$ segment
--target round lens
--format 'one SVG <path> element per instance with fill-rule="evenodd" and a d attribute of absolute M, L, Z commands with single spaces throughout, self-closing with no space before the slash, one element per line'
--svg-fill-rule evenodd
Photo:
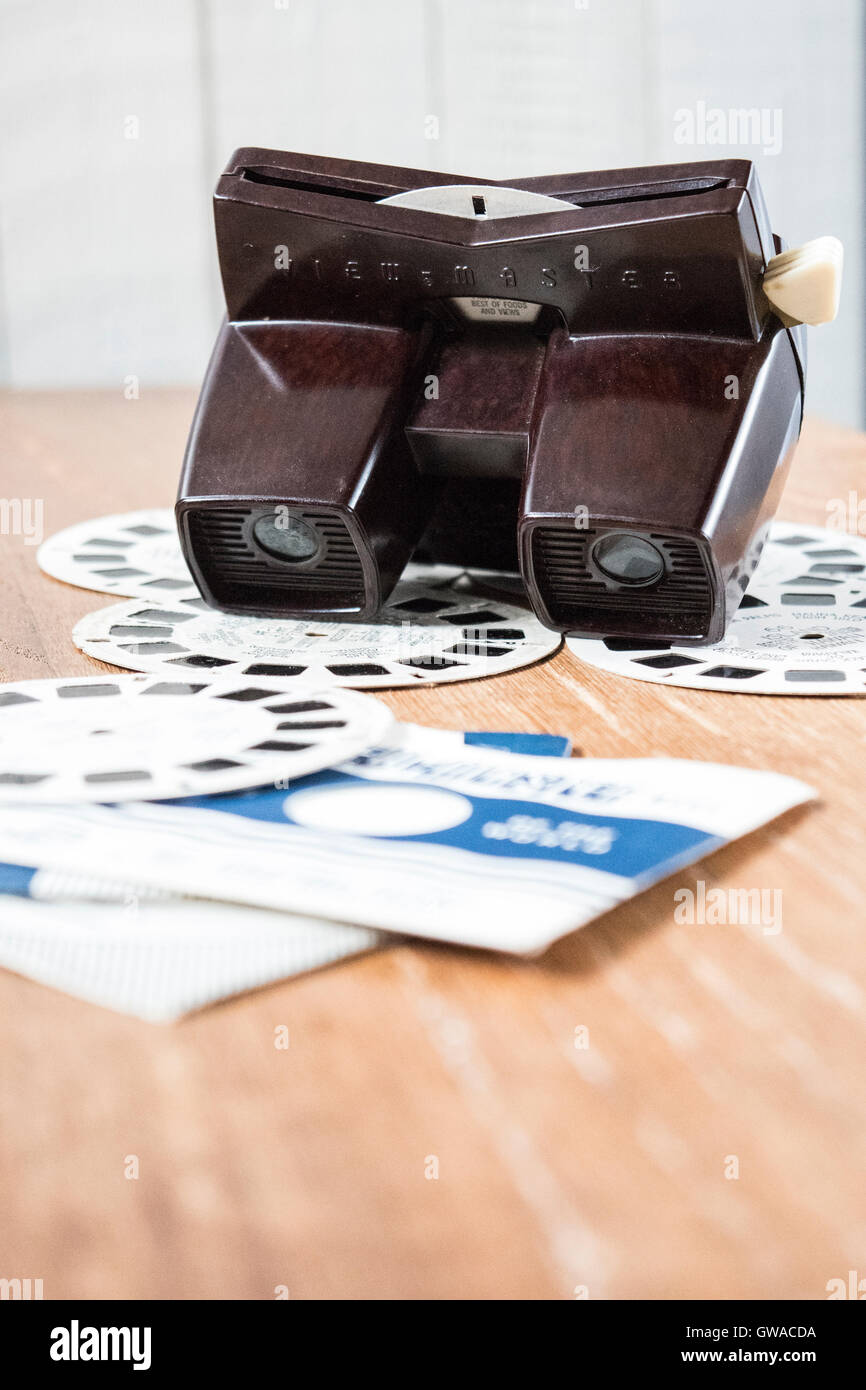
<path fill-rule="evenodd" d="M 623 584 L 646 584 L 657 581 L 664 574 L 664 559 L 654 545 L 640 537 L 625 532 L 603 536 L 593 547 L 592 557 L 596 565 L 606 577 Z"/>
<path fill-rule="evenodd" d="M 320 545 L 319 538 L 314 528 L 300 518 L 291 514 L 283 508 L 259 517 L 252 528 L 256 542 L 266 553 L 279 560 L 295 563 L 310 560 L 317 554 Z"/>

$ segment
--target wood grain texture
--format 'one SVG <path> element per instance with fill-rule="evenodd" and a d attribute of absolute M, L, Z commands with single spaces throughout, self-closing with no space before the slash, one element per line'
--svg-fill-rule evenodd
<path fill-rule="evenodd" d="M 811 781 L 823 798 L 657 887 L 530 962 L 432 946 L 399 944 L 372 956 L 233 1000 L 170 1028 L 146 1026 L 0 971 L 0 1276 L 43 1278 L 46 1297 L 269 1298 L 284 1284 L 294 1299 L 569 1299 L 583 1285 L 591 1298 L 677 1297 L 824 1298 L 827 1280 L 866 1269 L 866 1139 L 862 1085 L 866 975 L 862 937 L 862 753 L 866 704 L 860 699 L 776 698 L 659 688 L 583 668 L 566 651 L 533 669 L 483 682 L 384 694 L 399 716 L 438 726 L 568 732 L 587 756 L 671 755 L 783 770 Z M 8 396 L 0 404 L 4 497 L 44 497 L 47 531 L 102 513 L 171 502 L 193 399 L 189 392 L 164 392 L 133 402 L 101 394 Z M 76 652 L 68 635 L 76 618 L 111 601 L 39 575 L 32 546 L 0 536 L 0 673 L 3 679 L 94 673 L 106 668 Z M 780 514 L 795 520 L 823 522 L 827 503 L 856 487 L 866 456 L 866 437 L 814 423 L 807 428 Z M 675 925 L 673 891 L 700 878 L 720 887 L 781 889 L 784 930 L 774 937 L 746 927 Z M 290 1049 L 274 1049 L 274 1027 L 289 1026 Z M 124 1158 L 139 1156 L 140 1179 L 124 1179 Z M 439 1180 L 424 1179 L 427 1156 L 439 1157 Z M 739 1157 L 739 1179 L 724 1178 L 727 1155 Z M 589 1028 L 590 1047 L 574 1049 L 578 1026 Z"/>

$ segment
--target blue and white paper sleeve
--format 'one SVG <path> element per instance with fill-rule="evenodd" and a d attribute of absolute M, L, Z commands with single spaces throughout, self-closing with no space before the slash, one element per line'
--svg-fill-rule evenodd
<path fill-rule="evenodd" d="M 601 760 L 530 757 L 462 744 L 452 733 L 398 725 L 393 741 L 328 772 L 302 778 L 281 790 L 112 807 L 0 809 L 0 858 L 27 862 L 26 846 L 38 843 L 39 865 L 95 873 L 122 862 L 128 875 L 157 887 L 481 947 L 532 953 L 674 871 L 812 797 L 811 788 L 789 777 L 714 764 L 663 759 Z"/>

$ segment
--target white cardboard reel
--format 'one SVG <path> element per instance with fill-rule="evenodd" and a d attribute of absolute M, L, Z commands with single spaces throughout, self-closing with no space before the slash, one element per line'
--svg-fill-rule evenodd
<path fill-rule="evenodd" d="M 77 678 L 17 682 L 0 685 L 0 802 L 104 802 L 163 799 L 247 789 L 284 781 L 335 765 L 381 741 L 394 720 L 382 702 L 350 691 L 287 691 L 284 682 L 261 680 L 194 681 L 188 674 L 169 680 L 150 676 Z"/>
<path fill-rule="evenodd" d="M 128 603 L 90 613 L 77 624 L 72 639 L 89 656 L 128 669 L 158 673 L 180 679 L 204 676 L 264 677 L 325 687 L 388 688 L 456 682 L 517 670 L 532 664 L 558 650 L 562 637 L 544 626 L 523 607 L 446 584 L 400 582 L 374 624 L 311 619 L 287 620 L 228 614 L 184 601 L 168 607 Z"/>
<path fill-rule="evenodd" d="M 866 691 L 866 541 L 859 536 L 824 528 L 775 521 L 754 576 L 723 640 L 713 646 L 697 647 L 609 638 L 601 641 L 568 637 L 568 648 L 585 663 L 630 678 L 688 688 L 771 695 L 863 695 Z"/>
<path fill-rule="evenodd" d="M 74 525 L 48 538 L 37 551 L 37 561 L 41 569 L 52 577 L 75 586 L 120 596 L 159 599 L 197 598 L 198 593 L 181 551 L 173 512 L 169 507 L 104 516 Z"/>

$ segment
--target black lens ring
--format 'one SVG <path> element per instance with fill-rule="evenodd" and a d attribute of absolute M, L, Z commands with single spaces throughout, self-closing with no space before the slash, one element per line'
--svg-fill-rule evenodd
<path fill-rule="evenodd" d="M 658 583 L 664 576 L 666 569 L 664 556 L 660 549 L 643 536 L 627 531 L 608 531 L 596 539 L 590 551 L 590 560 L 600 576 L 607 581 L 629 589 L 648 588 Z M 644 573 L 633 577 L 624 572 L 625 558 L 630 558 L 632 562 L 639 557 L 647 563 L 654 562 Z M 619 571 L 611 565 L 612 552 L 631 546 L 630 557 L 624 556 Z"/>
<path fill-rule="evenodd" d="M 287 508 L 276 507 L 255 517 L 252 523 L 250 535 L 257 548 L 272 561 L 295 568 L 312 566 L 320 559 L 324 541 L 314 526 L 300 515 Z M 283 509 L 287 513 L 284 524 L 280 524 L 280 516 Z"/>

